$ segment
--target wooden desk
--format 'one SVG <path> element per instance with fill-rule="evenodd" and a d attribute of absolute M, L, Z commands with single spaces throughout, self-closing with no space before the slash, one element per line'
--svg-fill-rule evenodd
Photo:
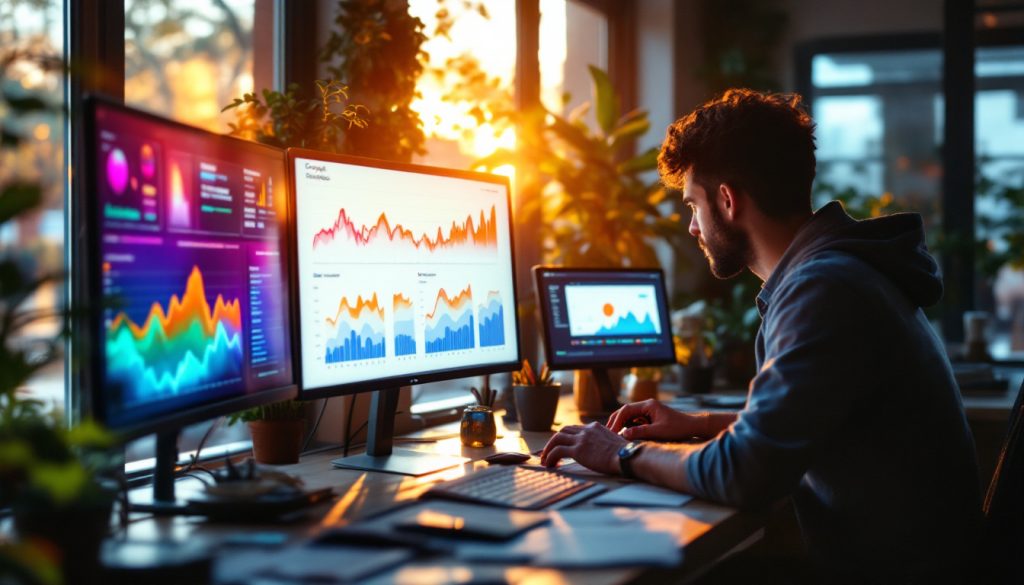
<path fill-rule="evenodd" d="M 537 568 L 466 564 L 444 559 L 414 562 L 375 577 L 372 583 L 439 583 L 465 580 L 467 575 L 495 580 L 566 583 L 613 584 L 629 582 L 641 576 L 659 583 L 685 583 L 702 574 L 723 558 L 754 543 L 763 535 L 764 517 L 695 499 L 678 510 L 685 516 L 681 541 L 684 552 L 683 565 L 673 570 L 617 569 L 558 571 Z M 432 484 L 457 477 L 488 464 L 480 461 L 420 478 L 338 469 L 331 466 L 330 460 L 339 456 L 339 451 L 334 449 L 306 456 L 297 465 L 281 466 L 280 470 L 302 477 L 309 488 L 332 487 L 337 495 L 333 500 L 305 511 L 305 518 L 287 525 L 247 525 L 241 530 L 284 532 L 290 542 L 300 542 L 327 528 L 347 525 L 402 504 L 411 503 Z M 228 537 L 239 532 L 239 525 L 211 523 L 191 518 L 158 518 L 140 516 L 133 519 L 126 534 L 129 539 L 146 541 L 167 540 L 216 549 Z M 496 451 L 538 451 L 546 442 L 551 433 L 530 433 L 501 428 L 498 432 L 503 435 L 494 447 L 478 449 L 463 447 L 457 438 L 444 440 L 434 444 L 400 444 L 402 448 L 458 454 L 477 459 Z M 557 422 L 564 424 L 578 422 L 571 396 L 565 396 L 560 403 Z M 188 491 L 200 488 L 199 482 L 189 479 L 177 482 L 178 496 L 187 495 Z M 609 478 L 601 482 L 616 484 L 621 480 Z"/>

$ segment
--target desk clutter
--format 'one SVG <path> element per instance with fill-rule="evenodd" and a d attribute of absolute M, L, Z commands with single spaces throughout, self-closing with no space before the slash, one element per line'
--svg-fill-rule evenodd
<path fill-rule="evenodd" d="M 636 566 L 674 567 L 682 563 L 681 528 L 684 518 L 681 512 L 606 508 L 532 512 L 497 509 L 456 502 L 422 501 L 350 526 L 326 529 L 307 544 L 271 550 L 245 551 L 220 555 L 214 571 L 217 583 L 289 583 L 302 582 L 335 583 L 362 582 L 369 577 L 418 558 L 451 558 L 460 563 L 517 565 L 557 568 L 588 568 Z M 373 582 L 393 582 L 386 574 Z"/>

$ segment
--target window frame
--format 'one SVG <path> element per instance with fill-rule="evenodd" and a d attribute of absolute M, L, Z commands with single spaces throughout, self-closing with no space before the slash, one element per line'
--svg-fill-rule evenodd
<path fill-rule="evenodd" d="M 819 38 L 796 44 L 793 54 L 795 89 L 809 103 L 816 97 L 862 94 L 864 87 L 815 89 L 812 80 L 812 63 L 815 56 L 821 54 L 892 52 L 919 50 L 934 50 L 944 54 L 961 46 L 951 46 L 942 32 L 909 32 L 900 33 Z M 975 234 L 975 194 L 972 187 L 969 198 L 957 198 L 957 190 L 950 188 L 949 180 L 954 180 L 958 186 L 967 176 L 973 182 L 975 160 L 974 137 L 970 142 L 969 156 L 965 156 L 964 145 L 960 146 L 953 160 L 957 168 L 945 171 L 949 164 L 943 159 L 944 178 L 939 196 L 942 207 L 942 220 L 939 228 L 945 233 Z M 956 295 L 947 299 L 941 316 L 944 336 L 947 342 L 960 342 L 963 337 L 962 313 L 975 307 L 974 258 L 969 254 L 966 258 L 943 258 L 943 271 L 948 291 L 953 288 L 948 284 L 955 283 Z M 991 30 L 974 30 L 973 49 L 1024 45 L 1024 26 Z M 973 98 L 979 90 L 1001 88 L 1011 82 L 1024 86 L 1024 77 L 991 77 L 979 78 L 975 76 L 969 89 L 972 116 L 969 122 L 969 132 L 974 135 Z M 938 82 L 940 92 L 948 105 L 946 78 L 950 70 L 943 59 L 943 75 Z M 975 59 L 971 57 L 969 66 L 973 69 Z M 960 176 L 946 178 L 952 173 Z M 951 130 L 963 132 L 964 128 Z"/>

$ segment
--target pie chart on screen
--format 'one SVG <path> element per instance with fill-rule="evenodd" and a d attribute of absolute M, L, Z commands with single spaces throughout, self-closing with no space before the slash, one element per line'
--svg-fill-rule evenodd
<path fill-rule="evenodd" d="M 107 160 L 106 169 L 108 184 L 115 194 L 123 194 L 129 179 L 129 174 L 127 161 L 123 151 L 118 148 L 114 148 L 109 154 Z"/>

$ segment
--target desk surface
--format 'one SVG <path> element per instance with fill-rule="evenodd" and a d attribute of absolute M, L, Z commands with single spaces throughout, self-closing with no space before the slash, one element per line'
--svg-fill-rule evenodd
<path fill-rule="evenodd" d="M 302 519 L 286 525 L 245 525 L 245 531 L 271 531 L 285 534 L 291 542 L 299 542 L 327 528 L 346 525 L 414 500 L 432 484 L 457 477 L 488 465 L 481 461 L 418 478 L 387 474 L 335 469 L 329 462 L 340 455 L 339 450 L 329 450 L 305 456 L 300 463 L 277 468 L 303 478 L 309 488 L 332 487 L 336 495 L 333 500 L 308 510 Z M 685 582 L 701 574 L 722 558 L 760 538 L 765 524 L 762 517 L 700 500 L 694 500 L 679 509 L 685 518 L 682 528 L 683 566 L 670 571 L 662 569 L 646 571 L 658 582 Z M 467 573 L 479 578 L 506 580 L 512 582 L 558 576 L 553 582 L 611 584 L 628 582 L 645 573 L 640 569 L 554 571 L 550 569 L 465 564 L 442 559 L 408 564 L 374 578 L 374 583 L 439 583 L 463 580 Z M 127 537 L 144 541 L 167 540 L 214 548 L 240 529 L 240 525 L 205 522 L 197 519 L 138 516 L 129 525 Z M 487 448 L 464 448 L 456 437 L 430 444 L 400 444 L 402 448 L 463 455 L 477 460 L 496 451 L 538 451 L 546 442 L 551 433 L 535 433 L 501 429 L 497 445 Z M 570 395 L 561 400 L 556 423 L 571 424 L 579 421 Z M 187 495 L 189 490 L 198 489 L 198 481 L 186 479 L 177 483 L 178 496 Z M 617 478 L 601 478 L 602 483 L 618 484 Z"/>

